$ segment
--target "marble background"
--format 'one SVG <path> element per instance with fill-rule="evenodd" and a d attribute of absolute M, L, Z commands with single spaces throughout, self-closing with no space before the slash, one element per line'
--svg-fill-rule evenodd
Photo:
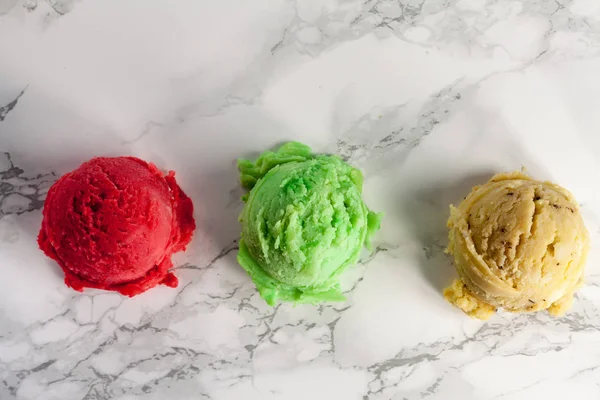
<path fill-rule="evenodd" d="M 600 200 L 597 188 L 600 165 L 600 1 L 591 0 L 0 0 L 0 399 L 236 400 L 531 399 L 600 399 L 600 271 L 597 247 L 592 250 L 583 287 L 571 312 L 557 320 L 542 312 L 534 315 L 499 314 L 488 322 L 472 321 L 443 301 L 440 292 L 455 274 L 445 254 L 447 206 L 496 172 L 526 167 L 537 178 L 554 180 L 572 190 L 579 200 L 594 243 L 600 236 Z M 343 276 L 347 303 L 267 307 L 236 260 L 241 193 L 234 159 L 253 156 L 290 138 L 308 143 L 317 151 L 337 153 L 365 171 L 365 200 L 372 209 L 385 212 L 384 226 L 375 239 L 376 251 Z M 160 287 L 132 299 L 92 289 L 80 294 L 65 287 L 58 267 L 43 256 L 35 244 L 45 193 L 56 178 L 92 156 L 133 154 L 177 172 L 180 184 L 195 202 L 198 230 L 188 251 L 175 257 L 180 288 Z"/>

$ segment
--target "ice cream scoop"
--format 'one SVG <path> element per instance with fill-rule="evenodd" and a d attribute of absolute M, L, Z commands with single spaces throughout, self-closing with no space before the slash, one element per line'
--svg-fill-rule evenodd
<path fill-rule="evenodd" d="M 250 191 L 240 218 L 242 229 L 238 262 L 249 273 L 262 297 L 272 306 L 277 300 L 297 302 L 344 301 L 338 281 L 341 273 L 358 260 L 363 246 L 380 226 L 380 215 L 370 212 L 362 199 L 363 176 L 360 171 L 350 166 L 339 157 L 330 155 L 313 155 L 309 146 L 294 142 L 282 145 L 276 152 L 266 151 L 256 161 L 238 160 L 242 185 Z"/>
<path fill-rule="evenodd" d="M 571 193 L 556 184 L 537 181 L 521 172 L 496 174 L 484 185 L 474 187 L 471 192 L 456 208 L 452 206 L 449 221 L 449 245 L 447 251 L 454 256 L 455 266 L 460 278 L 443 292 L 446 299 L 469 315 L 481 319 L 487 319 L 499 308 L 512 312 L 529 312 L 547 309 L 552 315 L 560 315 L 570 308 L 574 293 L 582 281 L 584 267 L 589 247 L 589 236 L 576 201 Z"/>
<path fill-rule="evenodd" d="M 58 263 L 64 272 L 66 285 L 78 291 L 86 287 L 116 291 L 128 296 L 135 296 L 161 283 L 175 288 L 179 281 L 168 269 L 172 267 L 171 254 L 184 250 L 191 239 L 195 226 L 192 201 L 177 184 L 172 171 L 166 176 L 153 165 L 135 157 L 120 157 L 110 158 L 98 157 L 86 162 L 75 170 L 62 176 L 50 189 L 44 204 L 42 225 L 38 238 L 39 246 L 47 255 Z"/>

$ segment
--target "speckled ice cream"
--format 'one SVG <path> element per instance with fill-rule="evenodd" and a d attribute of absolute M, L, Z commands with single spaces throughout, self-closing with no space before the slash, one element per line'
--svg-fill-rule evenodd
<path fill-rule="evenodd" d="M 461 279 L 454 282 L 444 293 L 447 299 L 471 316 L 486 319 L 498 308 L 514 312 L 538 311 L 544 309 L 555 315 L 561 315 L 571 307 L 575 290 L 582 281 L 584 268 L 589 248 L 589 235 L 579 211 L 579 207 L 573 196 L 565 189 L 549 182 L 538 182 L 521 172 L 497 174 L 485 185 L 475 187 L 457 208 L 451 206 L 451 214 L 448 224 L 450 230 L 448 252 L 454 256 L 455 265 Z"/>

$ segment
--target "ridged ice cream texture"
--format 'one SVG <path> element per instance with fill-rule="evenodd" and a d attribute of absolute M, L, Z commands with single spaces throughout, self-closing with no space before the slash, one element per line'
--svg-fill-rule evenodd
<path fill-rule="evenodd" d="M 497 174 L 486 184 L 474 187 L 470 194 L 456 207 L 451 206 L 451 214 L 448 221 L 449 233 L 448 252 L 454 256 L 455 266 L 460 278 L 443 292 L 447 300 L 475 318 L 487 319 L 499 308 L 513 312 L 529 312 L 547 309 L 552 315 L 561 315 L 572 306 L 574 292 L 582 283 L 585 264 L 590 245 L 589 235 L 575 199 L 569 191 L 553 183 L 536 181 L 524 173 L 518 172 Z"/>

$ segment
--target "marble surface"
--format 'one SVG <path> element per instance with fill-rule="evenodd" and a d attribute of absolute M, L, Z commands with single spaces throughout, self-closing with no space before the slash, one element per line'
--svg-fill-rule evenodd
<path fill-rule="evenodd" d="M 600 270 L 597 246 L 593 248 L 586 273 L 586 284 L 578 294 L 573 310 L 558 320 L 543 313 L 528 315 L 499 314 L 487 322 L 471 320 L 442 300 L 441 290 L 455 275 L 449 258 L 444 253 L 448 204 L 459 200 L 475 184 L 484 182 L 492 173 L 525 167 L 537 178 L 554 180 L 572 190 L 579 200 L 594 243 L 599 241 L 600 205 L 597 182 L 600 171 L 600 2 L 589 0 L 0 0 L 0 399 L 236 400 L 531 399 L 600 399 Z M 383 227 L 375 239 L 376 251 L 343 276 L 347 303 L 267 307 L 236 260 L 241 192 L 234 161 L 291 139 L 308 142 L 316 151 L 338 153 L 365 171 L 365 200 L 373 210 L 386 212 Z M 180 183 L 195 202 L 198 230 L 188 251 L 175 257 L 179 288 L 160 287 L 132 299 L 92 289 L 80 294 L 65 287 L 58 267 L 43 256 L 35 244 L 45 193 L 55 179 L 92 156 L 133 154 L 177 172 Z"/>

